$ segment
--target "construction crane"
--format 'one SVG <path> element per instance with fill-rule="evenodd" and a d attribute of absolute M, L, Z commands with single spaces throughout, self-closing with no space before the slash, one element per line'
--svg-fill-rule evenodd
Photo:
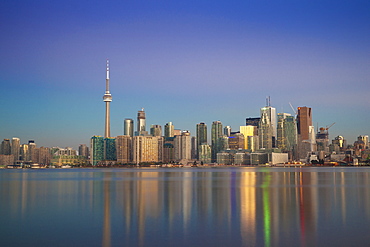
<path fill-rule="evenodd" d="M 319 139 L 328 139 L 329 134 L 328 132 L 329 128 L 331 128 L 335 123 L 335 122 L 330 125 L 327 125 L 325 128 L 323 127 L 320 128 L 318 133 L 317 134 L 316 138 Z"/>
<path fill-rule="evenodd" d="M 296 116 L 297 116 L 297 112 L 294 108 L 290 102 L 289 103 L 289 104 L 293 111 L 295 115 Z"/>
<path fill-rule="evenodd" d="M 332 127 L 335 123 L 335 122 L 330 125 L 331 126 L 326 126 L 325 130 L 328 131 L 328 129 Z"/>

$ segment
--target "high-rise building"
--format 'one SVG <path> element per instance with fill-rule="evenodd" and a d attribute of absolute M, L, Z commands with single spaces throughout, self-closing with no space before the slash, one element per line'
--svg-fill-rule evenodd
<path fill-rule="evenodd" d="M 132 161 L 132 155 L 133 151 L 132 146 L 132 137 L 129 136 L 129 135 L 126 135 L 122 136 L 117 136 L 116 139 L 116 145 L 117 159 L 117 163 L 121 164 L 125 164 L 133 162 Z"/>
<path fill-rule="evenodd" d="M 28 144 L 22 144 L 20 147 L 20 161 L 24 162 L 28 162 L 27 158 L 29 157 L 28 152 L 29 152 L 29 148 Z"/>
<path fill-rule="evenodd" d="M 306 158 L 308 153 L 314 151 L 314 145 L 316 144 L 314 140 L 315 138 L 314 132 L 314 128 L 312 124 L 312 112 L 311 108 L 307 107 L 298 107 L 297 117 L 297 121 L 298 143 L 298 159 L 302 159 Z"/>
<path fill-rule="evenodd" d="M 124 121 L 124 135 L 132 137 L 134 136 L 134 126 L 133 119 L 127 118 Z"/>
<path fill-rule="evenodd" d="M 14 162 L 16 163 L 19 159 L 20 153 L 20 139 L 15 137 L 13 139 L 12 137 L 11 148 L 11 154 L 12 154 L 14 158 Z"/>
<path fill-rule="evenodd" d="M 272 143 L 273 139 L 273 129 L 271 125 L 271 122 L 269 117 L 269 113 L 268 109 L 261 108 L 261 118 L 258 130 L 259 141 L 260 149 L 272 149 L 273 145 Z"/>
<path fill-rule="evenodd" d="M 192 149 L 190 132 L 188 131 L 184 131 L 179 135 L 175 136 L 174 141 L 174 157 L 176 161 L 179 161 L 183 159 L 191 160 L 191 151 Z"/>
<path fill-rule="evenodd" d="M 317 152 L 318 151 L 323 151 L 327 153 L 329 152 L 329 135 L 328 128 L 321 127 L 316 135 Z"/>
<path fill-rule="evenodd" d="M 296 122 L 294 117 L 289 114 L 285 113 L 278 113 L 277 139 L 277 148 L 281 149 L 284 152 L 288 152 L 290 156 L 290 159 L 293 159 L 295 157 L 295 153 L 297 144 L 297 127 Z"/>
<path fill-rule="evenodd" d="M 90 156 L 90 163 L 94 166 L 98 165 L 99 162 L 104 160 L 104 138 L 101 136 L 93 136 L 90 140 L 90 151 L 91 149 Z"/>
<path fill-rule="evenodd" d="M 1 152 L 0 154 L 6 155 L 10 155 L 11 153 L 11 143 L 9 139 L 4 139 L 1 144 Z"/>
<path fill-rule="evenodd" d="M 198 155 L 198 151 L 197 138 L 193 136 L 192 138 L 191 136 L 191 159 L 192 159 L 196 160 Z"/>
<path fill-rule="evenodd" d="M 231 133 L 231 131 L 232 131 L 230 126 L 225 126 L 224 129 L 224 135 L 228 137 L 230 137 Z"/>
<path fill-rule="evenodd" d="M 174 137 L 168 137 L 164 139 L 163 154 L 163 162 L 167 163 L 171 163 L 175 162 L 174 155 Z"/>
<path fill-rule="evenodd" d="M 143 135 L 143 134 L 146 130 L 146 118 L 144 108 L 141 109 L 143 110 L 139 110 L 137 116 L 137 131 L 138 135 Z"/>
<path fill-rule="evenodd" d="M 217 158 L 217 153 L 222 150 L 221 144 L 221 140 L 220 139 L 223 135 L 222 129 L 223 129 L 222 123 L 219 121 L 215 121 L 212 123 L 211 136 L 211 140 L 212 158 L 212 162 L 216 162 Z"/>
<path fill-rule="evenodd" d="M 199 155 L 198 160 L 202 162 L 203 164 L 207 164 L 211 163 L 211 158 L 212 152 L 211 154 L 211 149 L 210 145 L 206 144 L 201 144 L 199 148 Z"/>
<path fill-rule="evenodd" d="M 164 137 L 166 138 L 170 137 L 174 137 L 174 124 L 173 126 L 172 122 L 168 122 L 168 124 L 167 122 L 164 128 Z"/>
<path fill-rule="evenodd" d="M 85 145 L 87 144 L 80 144 L 79 147 L 79 156 L 83 156 L 84 158 L 88 159 L 89 155 L 89 148 Z"/>
<path fill-rule="evenodd" d="M 248 142 L 248 137 L 253 136 L 257 136 L 258 134 L 257 128 L 256 126 L 248 125 L 246 126 L 240 126 L 240 133 L 243 134 L 244 138 L 244 149 L 252 149 L 252 144 L 251 146 Z"/>
<path fill-rule="evenodd" d="M 27 161 L 31 162 L 35 162 L 34 159 L 35 161 L 34 155 L 35 157 L 35 153 L 34 151 L 37 146 L 36 145 L 35 141 L 33 140 L 29 140 L 28 145 L 28 150 Z"/>
<path fill-rule="evenodd" d="M 105 138 L 110 137 L 110 102 L 112 101 L 112 97 L 109 90 L 109 60 L 107 60 L 106 63 L 106 89 L 105 93 L 103 97 L 103 101 L 104 101 L 106 106 L 105 115 L 105 134 L 104 136 Z"/>
<path fill-rule="evenodd" d="M 116 161 L 117 157 L 116 156 L 116 138 L 110 137 L 106 137 L 108 138 L 104 138 L 104 160 L 107 161 Z"/>
<path fill-rule="evenodd" d="M 246 118 L 246 126 L 250 125 L 252 126 L 256 126 L 257 128 L 259 127 L 259 123 L 261 118 L 259 117 L 253 117 L 255 118 L 250 117 L 248 118 Z M 258 133 L 254 134 L 257 135 L 257 134 Z"/>
<path fill-rule="evenodd" d="M 45 147 L 41 147 L 39 148 L 35 148 L 33 152 L 34 152 L 33 158 L 33 162 L 36 163 L 47 166 L 48 165 L 50 165 L 52 156 L 50 150 L 50 148 Z"/>
<path fill-rule="evenodd" d="M 312 126 L 312 113 L 311 108 L 307 107 L 298 107 L 297 123 L 297 127 L 298 135 L 300 136 L 301 140 L 309 140 L 309 135 L 310 131 L 309 130 L 309 126 Z"/>
<path fill-rule="evenodd" d="M 163 159 L 163 137 L 151 136 L 135 136 L 133 139 L 133 162 L 137 164 L 139 164 L 145 162 L 161 162 Z"/>
<path fill-rule="evenodd" d="M 162 136 L 162 126 L 160 125 L 151 125 L 150 130 L 150 134 L 153 136 Z"/>
<path fill-rule="evenodd" d="M 247 139 L 247 148 L 245 149 L 249 149 L 253 152 L 258 149 L 259 149 L 259 140 L 258 135 L 254 135 L 256 136 L 246 136 L 248 137 L 244 139 Z"/>
<path fill-rule="evenodd" d="M 203 122 L 196 124 L 196 134 L 197 144 L 198 156 L 199 158 L 200 145 L 205 144 L 207 144 L 207 125 Z"/>
<path fill-rule="evenodd" d="M 244 149 L 244 145 L 245 141 L 244 139 L 245 139 L 243 134 L 239 132 L 232 132 L 230 136 L 228 138 L 228 143 L 229 149 L 233 150 Z"/>
<path fill-rule="evenodd" d="M 261 117 L 260 123 L 259 127 L 261 127 L 261 123 L 264 128 L 269 128 L 270 130 L 265 129 L 259 132 L 260 133 L 268 134 L 272 136 L 268 137 L 272 140 L 271 141 L 266 139 L 267 140 L 262 143 L 260 141 L 260 145 L 262 144 L 266 145 L 264 144 L 270 145 L 270 144 L 267 144 L 271 142 L 271 146 L 271 147 L 275 147 L 276 138 L 277 134 L 277 129 L 276 114 L 276 110 L 275 108 L 270 106 L 268 102 L 268 105 L 260 109 Z M 263 137 L 267 139 L 267 136 Z M 260 139 L 261 141 L 261 136 Z"/>

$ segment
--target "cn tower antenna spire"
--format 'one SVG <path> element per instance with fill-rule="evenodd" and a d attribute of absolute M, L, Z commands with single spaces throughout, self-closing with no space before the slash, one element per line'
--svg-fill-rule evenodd
<path fill-rule="evenodd" d="M 106 63 L 106 93 L 109 93 L 109 61 L 107 58 Z"/>
<path fill-rule="evenodd" d="M 104 136 L 105 138 L 110 137 L 110 102 L 112 101 L 112 97 L 109 90 L 109 61 L 107 58 L 106 65 L 106 89 L 103 99 L 106 105 L 105 120 L 105 134 Z"/>

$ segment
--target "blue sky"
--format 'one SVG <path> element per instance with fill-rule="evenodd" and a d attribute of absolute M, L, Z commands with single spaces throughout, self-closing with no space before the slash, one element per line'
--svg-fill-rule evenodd
<path fill-rule="evenodd" d="M 0 84 L 2 95 L 0 99 L 0 138 L 20 137 L 22 144 L 33 138 L 39 146 L 69 146 L 76 147 L 81 143 L 88 143 L 91 136 L 104 134 L 104 103 L 102 99 L 105 88 L 105 61 L 109 57 L 111 73 L 111 91 L 113 98 L 111 105 L 111 132 L 114 136 L 122 134 L 123 118 L 136 118 L 137 111 L 144 107 L 147 115 L 147 124 L 163 124 L 172 121 L 177 129 L 190 130 L 193 135 L 196 123 L 205 122 L 209 127 L 213 121 L 218 120 L 236 130 L 245 123 L 245 118 L 258 116 L 260 107 L 265 106 L 265 96 L 271 96 L 271 104 L 280 112 L 292 113 L 289 102 L 296 106 L 312 106 L 314 124 L 320 127 L 336 123 L 330 130 L 330 139 L 340 134 L 352 143 L 358 135 L 370 135 L 370 3 L 366 1 L 125 1 L 3 1 L 0 5 Z"/>

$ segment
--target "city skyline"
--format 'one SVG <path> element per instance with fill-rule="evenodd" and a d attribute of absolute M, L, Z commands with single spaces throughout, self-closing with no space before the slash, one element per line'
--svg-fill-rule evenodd
<path fill-rule="evenodd" d="M 187 5 L 183 3 L 113 3 L 109 5 L 73 3 L 70 7 L 67 2 L 47 4 L 19 1 L 15 3 L 2 3 L 0 31 L 7 34 L 1 41 L 0 76 L 1 90 L 10 96 L 1 97 L 0 139 L 17 137 L 24 143 L 34 139 L 39 146 L 56 146 L 77 148 L 79 144 L 87 144 L 93 135 L 104 135 L 104 106 L 100 100 L 103 89 L 105 59 L 110 59 L 110 88 L 116 99 L 111 105 L 111 136 L 123 135 L 123 122 L 125 118 L 135 119 L 138 110 L 145 107 L 147 126 L 172 122 L 176 129 L 189 130 L 194 137 L 197 123 L 203 122 L 210 126 L 216 120 L 235 131 L 245 124 L 246 117 L 258 117 L 266 96 L 271 96 L 271 106 L 275 107 L 277 113 L 285 112 L 294 115 L 289 102 L 295 107 L 304 106 L 312 108 L 312 118 L 314 127 L 324 127 L 336 122 L 329 132 L 330 141 L 340 134 L 352 144 L 359 135 L 368 135 L 370 118 L 369 81 L 369 28 L 370 18 L 368 14 L 369 3 L 360 1 L 349 2 L 339 1 L 335 6 L 327 2 L 306 4 L 293 2 L 285 7 L 274 4 L 266 5 L 251 1 L 228 4 L 215 2 L 211 5 L 201 2 Z"/>

